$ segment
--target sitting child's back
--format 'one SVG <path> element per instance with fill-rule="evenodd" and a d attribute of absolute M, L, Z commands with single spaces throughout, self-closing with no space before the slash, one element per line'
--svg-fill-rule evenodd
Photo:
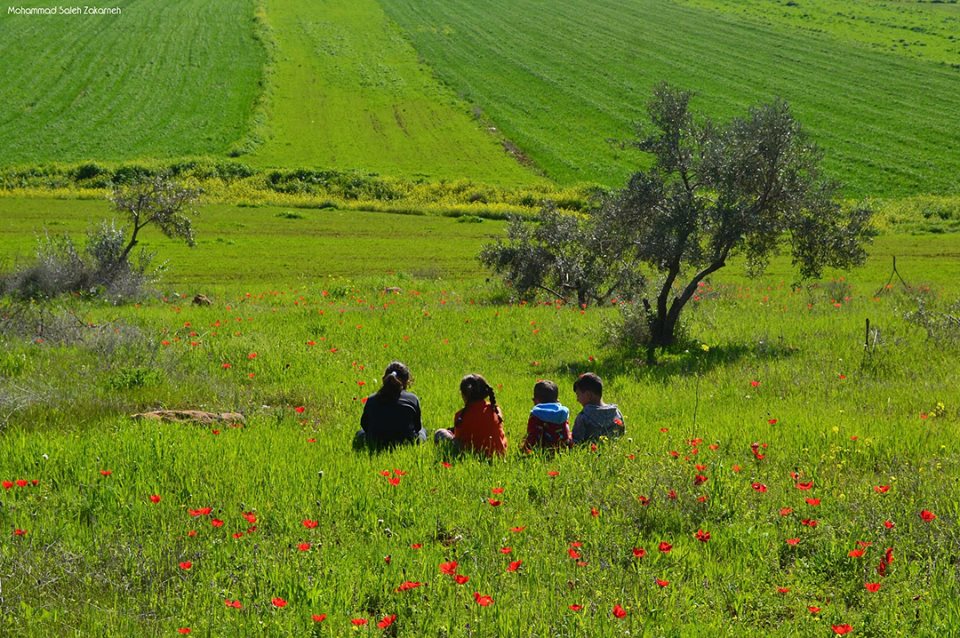
<path fill-rule="evenodd" d="M 622 435 L 625 430 L 623 417 L 616 404 L 607 404 L 602 401 L 602 380 L 595 373 L 585 373 L 578 378 L 574 385 L 574 390 L 583 409 L 576 418 L 572 434 L 574 444 L 606 437 L 610 438 Z"/>
<path fill-rule="evenodd" d="M 558 401 L 558 388 L 554 382 L 547 380 L 540 380 L 535 384 L 533 400 L 535 404 L 528 420 L 527 436 L 524 443 L 523 449 L 528 451 L 534 448 L 551 449 L 567 448 L 572 445 L 571 433 L 568 422 L 569 410 Z"/>
<path fill-rule="evenodd" d="M 454 420 L 454 427 L 455 439 L 462 449 L 478 452 L 488 456 L 505 454 L 507 443 L 503 427 L 503 419 L 499 407 L 482 400 L 475 400 L 456 413 Z"/>

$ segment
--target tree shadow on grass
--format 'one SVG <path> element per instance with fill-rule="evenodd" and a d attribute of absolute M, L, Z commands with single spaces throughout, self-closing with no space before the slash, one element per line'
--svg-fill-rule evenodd
<path fill-rule="evenodd" d="M 559 374 L 571 374 L 576 377 L 586 372 L 593 372 L 605 379 L 622 376 L 666 382 L 679 377 L 690 377 L 707 373 L 736 363 L 747 358 L 763 361 L 786 359 L 795 356 L 800 348 L 783 343 L 775 344 L 759 343 L 732 343 L 715 346 L 703 351 L 699 343 L 679 345 L 658 353 L 657 363 L 649 366 L 645 359 L 645 352 L 612 351 L 600 361 L 588 362 L 581 360 L 563 362 L 552 368 Z"/>

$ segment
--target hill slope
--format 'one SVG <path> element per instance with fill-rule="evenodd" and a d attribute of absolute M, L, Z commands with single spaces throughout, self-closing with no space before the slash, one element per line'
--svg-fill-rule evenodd
<path fill-rule="evenodd" d="M 247 131 L 266 54 L 254 37 L 253 0 L 116 0 L 121 15 L 9 15 L 7 3 L 0 7 L 0 116 L 0 164 L 9 165 L 56 161 L 110 160 L 226 153 Z M 20 2 L 16 6 L 55 7 L 57 2 Z"/>
<path fill-rule="evenodd" d="M 441 78 L 484 111 L 552 177 L 563 183 L 594 179 L 608 184 L 621 184 L 635 164 L 607 140 L 629 138 L 633 122 L 642 119 L 651 86 L 662 79 L 700 92 L 699 105 L 718 117 L 743 111 L 747 105 L 779 96 L 790 101 L 795 113 L 827 151 L 827 168 L 847 184 L 849 195 L 957 192 L 960 157 L 949 150 L 959 147 L 960 72 L 948 66 L 877 51 L 820 34 L 749 20 L 706 9 L 656 0 L 564 0 L 547 4 L 536 0 L 492 0 L 481 5 L 465 0 L 381 0 L 386 12 L 399 23 Z"/>

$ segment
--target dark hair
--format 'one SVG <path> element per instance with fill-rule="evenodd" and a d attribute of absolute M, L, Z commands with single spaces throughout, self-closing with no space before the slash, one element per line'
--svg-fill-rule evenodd
<path fill-rule="evenodd" d="M 533 395 L 535 400 L 540 403 L 554 403 L 558 401 L 559 391 L 557 384 L 549 380 L 538 380 L 534 387 Z"/>
<path fill-rule="evenodd" d="M 411 377 L 409 369 L 406 365 L 398 361 L 394 361 L 388 365 L 384 373 L 383 384 L 377 395 L 388 400 L 396 400 L 400 395 L 403 390 L 407 388 Z"/>
<path fill-rule="evenodd" d="M 463 377 L 460 383 L 460 391 L 464 396 L 466 403 L 468 403 L 489 398 L 491 405 L 496 406 L 496 400 L 493 388 L 480 374 L 470 374 Z"/>
<path fill-rule="evenodd" d="M 588 372 L 580 375 L 573 385 L 574 392 L 576 392 L 578 389 L 595 393 L 597 396 L 602 398 L 603 387 L 603 383 L 600 377 L 594 373 Z"/>

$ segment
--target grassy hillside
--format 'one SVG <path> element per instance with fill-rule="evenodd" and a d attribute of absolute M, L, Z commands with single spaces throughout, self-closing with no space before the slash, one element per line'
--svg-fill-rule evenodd
<path fill-rule="evenodd" d="M 8 15 L 8 6 L 52 7 L 64 4 L 56 2 L 4 2 L 0 7 L 0 115 L 0 165 L 93 159 L 104 160 L 225 153 L 246 134 L 259 87 L 265 50 L 254 38 L 253 0 L 119 0 L 109 5 L 121 8 L 121 15 Z"/>
<path fill-rule="evenodd" d="M 756 0 L 749 2 L 734 0 L 682 0 L 682 2 L 765 24 L 827 34 L 832 38 L 858 44 L 872 49 L 940 63 L 960 70 L 960 5 L 956 2 L 891 2 L 887 0 L 861 0 L 857 2 L 839 2 L 835 0 L 805 0 L 801 3 L 784 0 Z"/>
<path fill-rule="evenodd" d="M 747 282 L 737 262 L 715 274 L 687 315 L 692 343 L 650 368 L 603 344 L 604 325 L 617 309 L 502 303 L 502 288 L 485 284 L 470 256 L 502 223 L 462 224 L 446 219 L 308 211 L 298 220 L 281 208 L 214 207 L 197 219 L 201 245 L 190 251 L 152 233 L 146 241 L 172 262 L 166 298 L 119 306 L 74 300 L 0 310 L 0 636 L 170 636 L 294 636 L 357 635 L 465 638 L 568 636 L 832 636 L 831 626 L 852 626 L 854 636 L 949 636 L 960 621 L 957 563 L 960 558 L 960 481 L 957 340 L 936 341 L 902 318 L 916 300 L 898 287 L 878 295 L 896 253 L 901 274 L 936 306 L 960 295 L 959 237 L 880 236 L 865 267 L 808 288 L 791 290 L 788 257 L 776 259 L 767 278 Z M 477 370 L 494 383 L 510 444 L 506 460 L 493 462 L 447 454 L 432 444 L 370 454 L 350 451 L 365 396 L 378 388 L 383 367 L 394 358 L 410 364 L 427 428 L 447 427 L 462 404 L 456 388 L 461 375 Z M 604 399 L 620 405 L 627 436 L 555 456 L 519 453 L 536 379 L 554 379 L 564 404 L 579 412 L 570 384 L 586 369 L 605 377 Z M 44 216 L 75 232 L 104 211 L 102 203 L 2 201 L 3 254 L 32 245 L 32 228 Z M 245 411 L 245 424 L 156 424 L 128 419 L 131 412 L 163 406 Z M 210 292 L 213 306 L 196 307 L 171 292 Z M 863 348 L 865 316 L 879 330 L 871 348 Z M 23 222 L 7 225 L 10 210 L 22 210 Z M 433 274 L 413 271 L 425 260 L 436 265 Z"/>
<path fill-rule="evenodd" d="M 382 0 L 386 12 L 397 21 L 441 78 L 489 117 L 550 176 L 562 182 L 597 180 L 609 184 L 621 183 L 636 162 L 606 140 L 628 138 L 632 122 L 642 119 L 651 85 L 663 79 L 700 92 L 699 106 L 720 118 L 742 111 L 747 105 L 779 96 L 791 102 L 797 116 L 826 150 L 828 170 L 846 182 L 849 195 L 957 192 L 960 156 L 950 150 L 960 146 L 958 71 L 945 65 L 871 50 L 858 44 L 778 23 L 769 24 L 695 6 L 652 0 L 625 3 L 614 0 L 568 0 L 547 4 L 533 0 L 495 0 L 482 5 L 464 0 Z"/>
<path fill-rule="evenodd" d="M 270 110 L 265 143 L 248 161 L 261 166 L 288 166 L 352 168 L 391 175 L 437 179 L 467 178 L 496 183 L 533 183 L 541 180 L 505 151 L 497 136 L 486 130 L 468 113 L 468 106 L 437 82 L 395 25 L 388 20 L 375 0 L 338 1 L 268 0 L 265 13 L 276 43 L 276 57 L 270 83 Z"/>

